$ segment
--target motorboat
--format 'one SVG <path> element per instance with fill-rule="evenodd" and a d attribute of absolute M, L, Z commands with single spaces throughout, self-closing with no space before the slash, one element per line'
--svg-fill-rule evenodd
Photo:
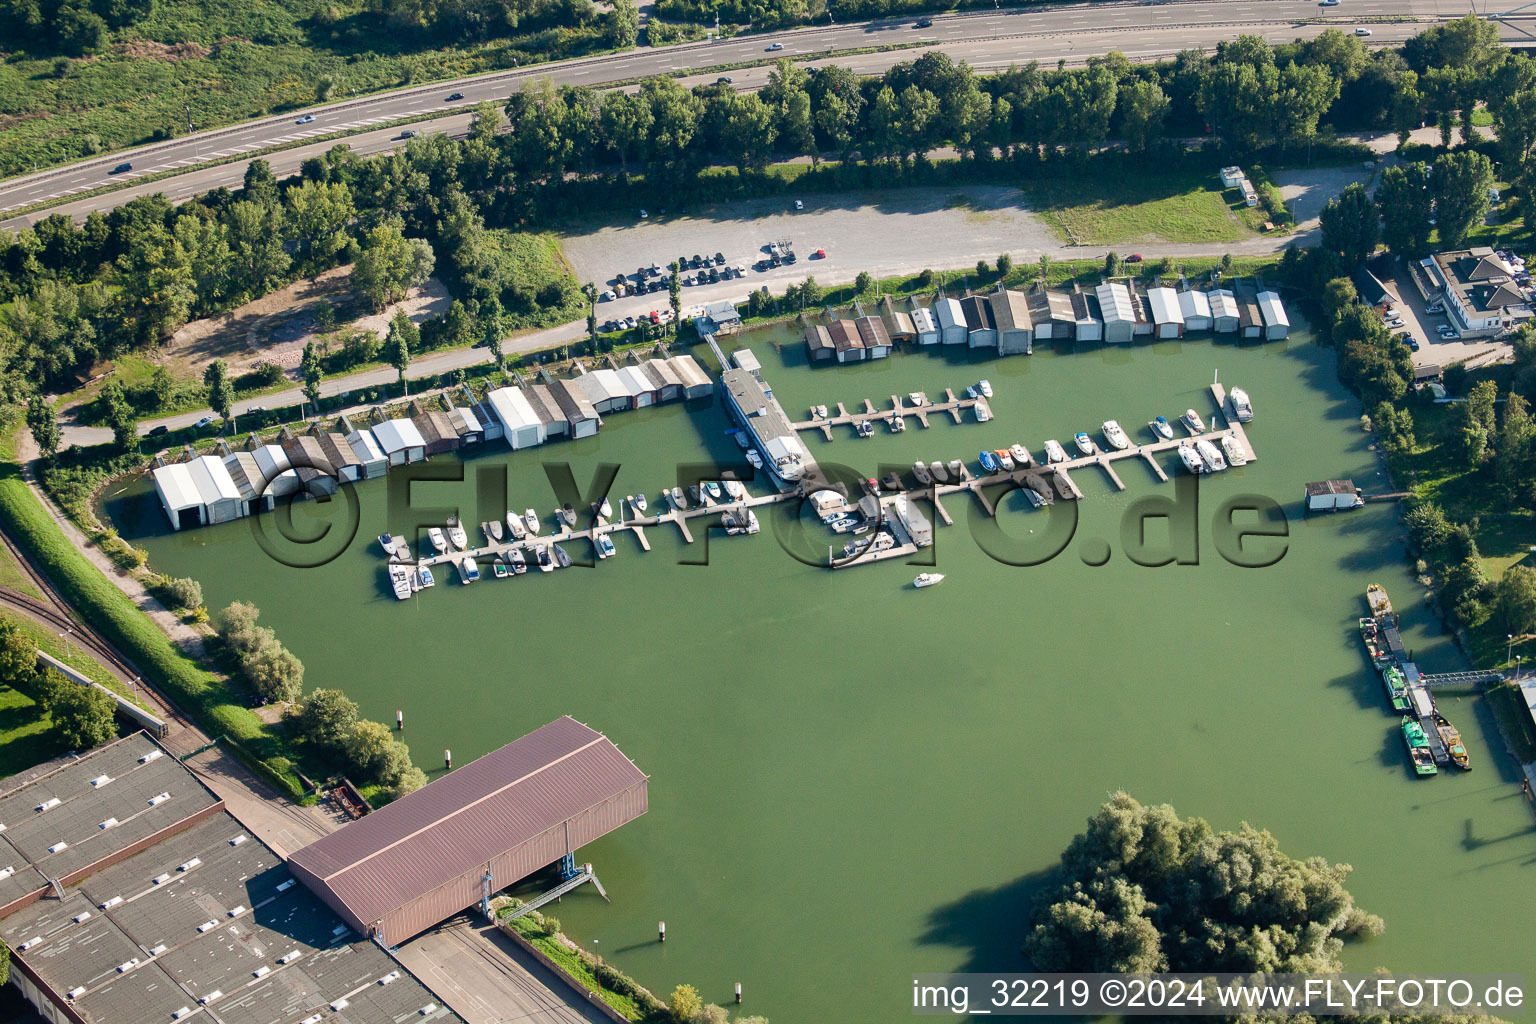
<path fill-rule="evenodd" d="M 679 511 L 683 511 L 689 508 L 689 504 L 681 487 L 675 486 L 666 492 L 667 498 L 675 510 Z"/>
<path fill-rule="evenodd" d="M 514 549 L 508 556 L 511 567 L 514 574 L 522 574 L 527 572 L 527 562 L 523 551 L 519 549 Z"/>
<path fill-rule="evenodd" d="M 746 452 L 746 458 L 749 464 L 756 469 L 763 469 L 763 461 L 761 455 L 754 449 L 749 448 Z"/>
<path fill-rule="evenodd" d="M 913 463 L 913 473 L 914 477 L 919 484 L 925 486 L 932 483 L 933 477 L 928 468 L 921 460 Z"/>
<path fill-rule="evenodd" d="M 1001 469 L 1006 472 L 1012 472 L 1016 467 L 1009 451 L 1005 449 L 998 449 L 993 452 Z"/>
<path fill-rule="evenodd" d="M 396 551 L 394 541 L 392 536 L 388 534 L 378 535 L 378 541 L 386 557 L 392 559 Z"/>
<path fill-rule="evenodd" d="M 1045 442 L 1044 446 L 1047 457 L 1048 464 L 1060 463 L 1067 460 L 1067 454 L 1061 444 L 1056 439 L 1050 439 Z"/>
<path fill-rule="evenodd" d="M 1149 421 L 1148 425 L 1156 436 L 1163 440 L 1172 440 L 1174 435 L 1171 425 L 1165 417 L 1159 415 L 1154 420 Z"/>
<path fill-rule="evenodd" d="M 1053 505 L 1055 498 L 1049 485 L 1039 474 L 1028 474 L 1025 479 L 1026 489 L 1033 496 L 1032 503 L 1039 505 Z"/>
<path fill-rule="evenodd" d="M 428 534 L 429 542 L 438 553 L 445 553 L 447 549 L 447 539 L 442 529 L 438 527 L 428 527 Z"/>
<path fill-rule="evenodd" d="M 575 529 L 578 524 L 578 519 L 577 514 L 571 504 L 567 502 L 557 509 L 555 513 L 558 521 L 563 522 L 568 529 Z"/>
<path fill-rule="evenodd" d="M 527 527 L 522 517 L 514 511 L 507 511 L 505 518 L 510 535 L 513 540 L 523 540 L 527 535 Z"/>
<path fill-rule="evenodd" d="M 1011 456 L 1018 467 L 1023 468 L 1030 466 L 1034 461 L 1026 448 L 1020 444 L 1016 443 L 1009 448 Z"/>
<path fill-rule="evenodd" d="M 474 558 L 467 555 L 455 561 L 455 565 L 463 584 L 467 585 L 480 579 L 480 573 Z"/>
<path fill-rule="evenodd" d="M 718 501 L 722 501 L 723 495 L 721 485 L 715 481 L 709 481 L 704 485 L 705 491 L 711 500 Z"/>
<path fill-rule="evenodd" d="M 857 436 L 866 438 L 872 436 L 874 432 L 874 427 L 869 421 L 865 420 L 858 423 L 855 428 Z"/>
<path fill-rule="evenodd" d="M 412 596 L 413 590 L 409 571 L 404 566 L 396 565 L 391 565 L 388 571 L 394 595 L 398 600 L 403 600 Z"/>
<path fill-rule="evenodd" d="M 612 507 L 609 499 L 606 495 L 602 500 L 599 507 L 599 515 L 606 519 L 612 517 Z"/>
<path fill-rule="evenodd" d="M 1184 465 L 1191 473 L 1198 474 L 1204 473 L 1206 468 L 1204 461 L 1192 445 L 1186 443 L 1178 446 L 1179 455 Z"/>
<path fill-rule="evenodd" d="M 827 406 L 823 404 L 816 406 L 816 413 L 819 418 L 824 419 L 830 418 Z"/>
<path fill-rule="evenodd" d="M 913 584 L 915 588 L 923 588 L 935 585 L 942 581 L 945 577 L 944 574 L 930 573 L 920 573 L 914 580 Z"/>
<path fill-rule="evenodd" d="M 1180 419 L 1188 429 L 1197 434 L 1205 432 L 1205 423 L 1195 410 L 1191 408 L 1186 411 Z"/>
<path fill-rule="evenodd" d="M 1196 450 L 1211 471 L 1221 471 L 1227 468 L 1226 460 L 1218 448 L 1208 440 L 1202 438 L 1195 443 Z"/>
<path fill-rule="evenodd" d="M 643 514 L 648 510 L 648 502 L 646 496 L 642 493 L 637 493 L 632 500 L 632 508 L 636 511 Z"/>
<path fill-rule="evenodd" d="M 950 476 L 948 470 L 941 461 L 935 460 L 929 464 L 928 468 L 934 480 L 940 483 L 948 483 Z"/>
<path fill-rule="evenodd" d="M 541 526 L 539 518 L 536 512 L 533 508 L 527 508 L 524 513 L 524 521 L 530 536 L 536 536 L 540 531 Z"/>
<path fill-rule="evenodd" d="M 1250 422 L 1254 417 L 1253 407 L 1246 391 L 1239 387 L 1233 387 L 1229 393 L 1236 419 L 1241 423 Z"/>
<path fill-rule="evenodd" d="M 898 433 L 903 431 L 908 427 L 904 417 L 893 414 L 888 421 L 891 431 Z"/>
<path fill-rule="evenodd" d="M 999 464 L 994 454 L 986 449 L 979 452 L 979 461 L 982 469 L 989 473 L 993 473 L 998 470 Z"/>
<path fill-rule="evenodd" d="M 508 567 L 502 561 L 498 560 L 492 563 L 493 577 L 499 579 L 507 578 L 510 573 Z"/>
<path fill-rule="evenodd" d="M 570 567 L 574 562 L 564 548 L 559 544 L 553 544 L 555 563 L 558 568 L 563 568 Z"/>
<path fill-rule="evenodd" d="M 1063 499 L 1068 500 L 1076 499 L 1079 495 L 1073 489 L 1064 472 L 1058 471 L 1052 474 L 1052 482 L 1058 495 Z"/>
<path fill-rule="evenodd" d="M 966 387 L 965 393 L 967 398 L 974 399 L 980 397 L 979 392 L 976 386 L 972 385 Z"/>
<path fill-rule="evenodd" d="M 744 500 L 748 497 L 744 486 L 740 481 L 732 480 L 723 481 L 723 485 L 728 496 L 735 500 Z"/>
<path fill-rule="evenodd" d="M 1249 455 L 1238 440 L 1233 435 L 1227 434 L 1222 436 L 1220 443 L 1229 463 L 1233 466 L 1238 467 L 1246 465 L 1249 460 Z"/>
<path fill-rule="evenodd" d="M 605 559 L 615 554 L 616 550 L 615 546 L 611 538 L 606 534 L 599 534 L 596 538 L 595 543 L 596 551 L 599 559 Z"/>
<path fill-rule="evenodd" d="M 965 467 L 963 462 L 959 459 L 949 460 L 946 467 L 950 476 L 958 483 L 964 480 L 965 474 Z"/>
<path fill-rule="evenodd" d="M 555 570 L 555 564 L 549 546 L 546 544 L 538 546 L 536 553 L 536 562 L 539 570 L 546 573 Z"/>
<path fill-rule="evenodd" d="M 421 565 L 416 568 L 417 589 L 427 589 L 435 586 L 435 579 L 429 567 Z"/>
<path fill-rule="evenodd" d="M 494 543 L 499 543 L 503 540 L 504 532 L 502 523 L 498 520 L 495 520 L 482 524 L 482 528 L 488 540 Z"/>
<path fill-rule="evenodd" d="M 993 419 L 993 413 L 985 399 L 977 399 L 974 409 L 977 422 L 987 422 Z"/>
<path fill-rule="evenodd" d="M 988 379 L 982 379 L 977 383 L 977 388 L 982 396 L 986 398 L 993 398 L 993 389 Z"/>
<path fill-rule="evenodd" d="M 1079 451 L 1084 455 L 1092 455 L 1096 453 L 1097 447 L 1093 441 L 1086 432 L 1079 431 L 1074 436 L 1074 440 Z"/>
<path fill-rule="evenodd" d="M 851 515 L 845 514 L 836 516 L 827 521 L 827 525 L 835 532 L 840 533 L 848 532 L 854 528 L 858 522 L 857 518 Z"/>
<path fill-rule="evenodd" d="M 459 517 L 455 516 L 450 518 L 447 524 L 447 535 L 450 542 L 453 546 L 461 550 L 468 550 L 467 535 L 460 522 Z"/>
<path fill-rule="evenodd" d="M 907 400 L 915 407 L 920 407 L 929 404 L 925 393 L 919 391 L 915 391 L 907 394 Z"/>
<path fill-rule="evenodd" d="M 1104 421 L 1101 429 L 1106 440 L 1112 447 L 1118 450 L 1124 450 L 1130 447 L 1130 440 L 1116 420 Z"/>

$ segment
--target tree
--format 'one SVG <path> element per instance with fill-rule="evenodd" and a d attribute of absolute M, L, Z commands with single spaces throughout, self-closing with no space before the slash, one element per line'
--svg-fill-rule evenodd
<path fill-rule="evenodd" d="M 1432 501 L 1424 501 L 1417 504 L 1405 514 L 1404 521 L 1414 547 L 1421 552 L 1428 554 L 1435 552 L 1449 540 L 1453 529 L 1440 506 Z"/>
<path fill-rule="evenodd" d="M 1118 277 L 1121 272 L 1121 258 L 1115 251 L 1111 251 L 1106 254 L 1104 262 L 1103 273 L 1104 277 L 1109 278 Z"/>
<path fill-rule="evenodd" d="M 1042 282 L 1048 282 L 1053 262 L 1049 254 L 1042 252 L 1039 257 L 1038 262 L 1038 276 Z"/>
<path fill-rule="evenodd" d="M 0 683 L 15 689 L 27 689 L 36 677 L 37 654 L 35 646 L 16 624 L 6 619 L 0 619 Z"/>
<path fill-rule="evenodd" d="M 1376 249 L 1380 212 L 1362 183 L 1356 182 L 1347 186 L 1340 195 L 1329 200 L 1320 213 L 1321 243 L 1324 248 L 1340 255 L 1347 265 L 1354 266 Z"/>
<path fill-rule="evenodd" d="M 426 282 L 435 268 L 435 252 L 425 239 L 406 239 L 396 225 L 382 224 L 367 233 L 362 251 L 353 267 L 352 284 L 378 309 L 404 298 L 411 289 Z"/>
<path fill-rule="evenodd" d="M 1390 167 L 1384 171 L 1375 195 L 1382 217 L 1382 239 L 1393 253 L 1400 256 L 1417 256 L 1427 249 L 1431 225 L 1433 195 L 1429 166 L 1421 161 L 1402 166 Z"/>
<path fill-rule="evenodd" d="M 52 459 L 57 452 L 60 441 L 60 431 L 56 416 L 41 394 L 34 394 L 29 402 L 25 421 L 43 459 Z"/>
<path fill-rule="evenodd" d="M 296 188 L 290 188 L 283 196 L 287 222 L 291 235 L 298 240 L 301 257 L 312 267 L 319 267 L 344 248 L 350 240 L 345 228 L 356 215 L 351 189 L 344 183 L 306 181 Z"/>
<path fill-rule="evenodd" d="M 42 673 L 39 682 L 40 702 L 52 719 L 55 734 L 64 745 L 75 750 L 91 749 L 116 736 L 115 712 L 116 703 L 106 692 L 92 685 L 81 685 L 50 668 Z"/>
<path fill-rule="evenodd" d="M 1116 113 L 1119 119 L 1121 135 L 1133 152 L 1141 152 L 1160 137 L 1170 102 L 1159 83 L 1154 80 L 1135 79 L 1119 86 Z"/>
<path fill-rule="evenodd" d="M 351 733 L 358 720 L 358 706 L 341 691 L 334 689 L 316 689 L 289 716 L 295 733 L 304 741 L 328 751 L 341 751 L 343 743 Z"/>
<path fill-rule="evenodd" d="M 277 640 L 275 632 L 269 628 L 257 625 L 259 610 L 245 602 L 234 602 L 221 613 L 220 638 L 237 665 L 246 682 L 266 701 L 294 701 L 302 694 L 303 664 Z"/>
<path fill-rule="evenodd" d="M 1462 435 L 1468 459 L 1475 465 L 1485 460 L 1491 454 L 1490 449 L 1497 433 L 1495 407 L 1498 389 L 1492 380 L 1484 380 L 1473 386 L 1468 393 L 1466 402 L 1462 404 Z"/>
<path fill-rule="evenodd" d="M 1043 971 L 1338 971 L 1343 939 L 1382 930 L 1380 920 L 1357 909 L 1343 883 L 1351 869 L 1315 858 L 1296 860 L 1285 855 L 1272 835 L 1245 824 L 1236 832 L 1217 832 L 1199 818 L 1182 819 L 1167 805 L 1145 807 L 1121 791 L 1102 806 L 1061 856 L 1061 885 L 1037 906 L 1024 947 L 1035 969 Z"/>
<path fill-rule="evenodd" d="M 411 766 L 408 749 L 394 739 L 387 727 L 374 721 L 362 720 L 355 723 L 344 742 L 345 753 L 349 762 L 365 780 L 393 787 Z"/>
<path fill-rule="evenodd" d="M 115 378 L 109 381 L 100 394 L 106 408 L 106 419 L 114 435 L 114 444 L 125 451 L 136 445 L 138 437 L 136 419 L 121 382 Z"/>
<path fill-rule="evenodd" d="M 632 48 L 637 44 L 639 27 L 639 11 L 635 0 L 614 0 L 611 10 L 606 18 L 605 37 L 610 48 L 627 50 Z"/>
<path fill-rule="evenodd" d="M 1490 204 L 1489 191 L 1495 182 L 1491 161 L 1481 153 L 1469 150 L 1439 155 L 1434 163 L 1431 174 L 1431 186 L 1436 208 L 1437 227 L 1442 248 L 1455 249 L 1463 245 L 1472 228 L 1483 221 Z"/>
<path fill-rule="evenodd" d="M 862 271 L 856 276 L 855 287 L 856 293 L 861 296 L 871 291 L 874 285 L 874 278 L 866 271 Z"/>
<path fill-rule="evenodd" d="M 1500 621 L 1507 632 L 1519 636 L 1527 634 L 1536 629 L 1536 569 L 1521 565 L 1514 565 L 1507 569 L 1495 586 L 1494 594 L 1495 608 Z"/>
<path fill-rule="evenodd" d="M 703 1001 L 696 989 L 692 985 L 680 984 L 674 988 L 668 999 L 668 1007 L 676 1020 L 682 1024 L 689 1021 L 702 1009 Z"/>
<path fill-rule="evenodd" d="M 413 350 L 419 345 L 419 331 L 404 311 L 400 309 L 391 321 L 385 340 L 385 354 L 387 361 L 398 371 L 398 376 L 403 392 L 406 388 L 405 376 L 409 366 Z"/>
<path fill-rule="evenodd" d="M 1005 279 L 1011 271 L 1013 267 L 1013 261 L 1011 255 L 1007 253 L 1003 253 L 998 256 L 996 263 L 998 274 L 1000 279 Z"/>
<path fill-rule="evenodd" d="M 1512 392 L 1505 402 L 1494 468 L 1497 480 L 1511 500 L 1524 504 L 1531 495 L 1530 471 L 1536 438 L 1536 427 L 1533 423 L 1528 404 L 1521 395 Z"/>
<path fill-rule="evenodd" d="M 203 602 L 203 596 L 200 584 L 195 579 L 182 577 L 168 580 L 164 588 L 165 595 L 173 608 L 183 611 L 190 611 L 201 606 Z"/>
<path fill-rule="evenodd" d="M 228 374 L 227 366 L 222 359 L 216 359 L 205 368 L 204 383 L 207 390 L 209 407 L 225 421 L 230 421 L 234 397 L 233 386 Z"/>
<path fill-rule="evenodd" d="M 1413 421 L 1412 416 L 1408 409 L 1386 403 L 1377 406 L 1372 418 L 1377 432 L 1389 454 L 1409 451 L 1414 447 Z"/>
<path fill-rule="evenodd" d="M 305 345 L 301 360 L 301 370 L 306 398 L 314 410 L 316 416 L 319 417 L 320 386 L 324 376 L 319 350 L 314 341 L 310 340 Z"/>

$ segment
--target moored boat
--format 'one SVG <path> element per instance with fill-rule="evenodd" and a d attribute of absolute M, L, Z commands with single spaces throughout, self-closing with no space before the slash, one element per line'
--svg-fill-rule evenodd
<path fill-rule="evenodd" d="M 718 501 L 722 499 L 722 491 L 719 483 L 715 481 L 710 481 L 705 484 L 705 491 L 711 500 Z"/>
<path fill-rule="evenodd" d="M 1204 461 L 1193 445 L 1186 443 L 1178 445 L 1178 453 L 1185 467 L 1191 472 L 1197 474 L 1205 473 L 1206 467 Z"/>
<path fill-rule="evenodd" d="M 1415 772 L 1420 776 L 1429 776 L 1437 774 L 1437 770 L 1427 736 L 1419 722 L 1408 716 L 1403 716 L 1401 724 L 1401 729 Z"/>
<path fill-rule="evenodd" d="M 500 543 L 504 536 L 503 524 L 498 520 L 494 520 L 482 524 L 482 528 L 488 540 L 494 543 Z"/>
<path fill-rule="evenodd" d="M 977 383 L 977 388 L 983 397 L 988 398 L 993 397 L 993 388 L 988 379 L 982 379 Z"/>
<path fill-rule="evenodd" d="M 428 527 L 428 534 L 429 542 L 438 553 L 446 553 L 447 547 L 447 541 L 446 536 L 441 528 L 437 527 Z"/>
<path fill-rule="evenodd" d="M 1012 472 L 1015 468 L 1015 463 L 1008 449 L 996 449 L 993 453 L 1001 469 L 1006 472 Z"/>
<path fill-rule="evenodd" d="M 763 461 L 761 456 L 755 449 L 749 448 L 746 452 L 746 458 L 749 464 L 755 469 L 759 469 L 763 468 Z"/>
<path fill-rule="evenodd" d="M 559 544 L 553 544 L 555 563 L 558 568 L 570 567 L 574 562 L 564 548 Z"/>
<path fill-rule="evenodd" d="M 1405 712 L 1409 710 L 1411 705 L 1406 689 L 1406 679 L 1401 670 L 1389 662 L 1378 667 L 1393 710 L 1397 712 Z"/>
<path fill-rule="evenodd" d="M 600 504 L 598 511 L 600 516 L 604 518 L 611 518 L 612 514 L 612 507 L 608 497 L 604 496 Z"/>
<path fill-rule="evenodd" d="M 643 514 L 647 512 L 648 506 L 648 502 L 646 496 L 642 493 L 637 493 L 632 502 L 632 508 L 637 512 Z"/>
<path fill-rule="evenodd" d="M 676 511 L 682 511 L 689 509 L 689 503 L 681 487 L 675 485 L 666 492 L 668 500 Z"/>
<path fill-rule="evenodd" d="M 499 560 L 492 563 L 493 577 L 498 579 L 507 578 L 509 571 L 508 566 Z"/>
<path fill-rule="evenodd" d="M 1392 616 L 1393 608 L 1385 590 L 1381 585 L 1373 583 L 1367 586 L 1366 594 L 1369 611 L 1374 618 L 1380 619 L 1387 616 Z"/>
<path fill-rule="evenodd" d="M 981 468 L 988 473 L 992 473 L 997 472 L 999 465 L 995 456 L 990 450 L 981 450 L 978 457 Z"/>
<path fill-rule="evenodd" d="M 1097 447 L 1088 434 L 1080 431 L 1074 435 L 1074 441 L 1079 451 L 1084 455 L 1093 455 L 1097 451 Z"/>
<path fill-rule="evenodd" d="M 1129 448 L 1130 444 L 1129 438 L 1116 420 L 1108 420 L 1103 423 L 1101 429 L 1106 440 L 1114 449 L 1121 450 Z"/>
<path fill-rule="evenodd" d="M 869 421 L 865 420 L 856 424 L 855 429 L 856 435 L 860 437 L 872 437 L 874 430 L 874 426 Z"/>
<path fill-rule="evenodd" d="M 480 579 L 480 573 L 474 558 L 467 555 L 455 561 L 455 566 L 463 584 L 467 585 Z"/>
<path fill-rule="evenodd" d="M 1236 466 L 1246 465 L 1249 460 L 1249 456 L 1240 442 L 1232 434 L 1226 434 L 1221 437 L 1221 447 L 1231 465 Z"/>
<path fill-rule="evenodd" d="M 1467 771 L 1470 767 L 1468 752 L 1460 733 L 1441 713 L 1435 711 L 1433 718 L 1436 728 L 1453 764 L 1460 769 Z"/>
<path fill-rule="evenodd" d="M 539 518 L 536 512 L 533 508 L 527 508 L 524 513 L 524 521 L 530 535 L 536 535 L 540 532 L 541 526 Z"/>
<path fill-rule="evenodd" d="M 1067 455 L 1065 450 L 1058 440 L 1052 439 L 1048 439 L 1044 445 L 1048 463 L 1057 463 L 1066 461 Z"/>
<path fill-rule="evenodd" d="M 990 406 L 984 398 L 977 398 L 974 408 L 975 416 L 977 422 L 987 422 L 993 419 L 993 414 Z"/>
<path fill-rule="evenodd" d="M 944 574 L 932 573 L 920 573 L 914 580 L 914 588 L 923 588 L 935 585 L 940 582 L 945 578 Z"/>
<path fill-rule="evenodd" d="M 513 511 L 508 511 L 505 516 L 506 523 L 511 539 L 516 540 L 524 539 L 527 535 L 527 528 L 522 516 Z"/>
<path fill-rule="evenodd" d="M 600 559 L 605 559 L 615 554 L 616 550 L 615 546 L 611 538 L 606 533 L 597 535 L 595 542 L 597 554 Z"/>
<path fill-rule="evenodd" d="M 446 530 L 449 541 L 455 547 L 461 550 L 468 550 L 467 535 L 461 524 L 458 516 L 452 516 L 448 521 Z"/>
<path fill-rule="evenodd" d="M 950 460 L 946 465 L 949 476 L 957 483 L 964 479 L 965 471 L 964 463 L 960 459 Z"/>
<path fill-rule="evenodd" d="M 423 565 L 416 568 L 417 589 L 426 589 L 435 586 L 435 579 L 429 567 Z"/>
<path fill-rule="evenodd" d="M 552 572 L 556 567 L 548 544 L 540 544 L 536 551 L 535 558 L 538 569 L 542 572 Z"/>
<path fill-rule="evenodd" d="M 378 535 L 378 541 L 386 557 L 392 559 L 396 552 L 394 541 L 392 536 L 388 534 Z"/>
<path fill-rule="evenodd" d="M 914 462 L 913 467 L 913 474 L 918 484 L 926 486 L 933 482 L 933 477 L 926 464 L 919 460 Z"/>
<path fill-rule="evenodd" d="M 1064 472 L 1058 471 L 1052 474 L 1052 481 L 1058 495 L 1063 499 L 1068 500 L 1076 500 L 1077 494 L 1071 486 Z"/>
<path fill-rule="evenodd" d="M 1033 458 L 1025 447 L 1021 444 L 1015 443 L 1009 449 L 1014 461 L 1018 467 L 1023 468 L 1027 467 L 1033 464 Z"/>
<path fill-rule="evenodd" d="M 1205 432 L 1205 426 L 1204 422 L 1197 412 L 1193 408 L 1186 410 L 1181 419 L 1186 428 L 1194 433 L 1199 434 Z"/>
<path fill-rule="evenodd" d="M 1160 415 L 1153 420 L 1149 421 L 1148 425 L 1156 436 L 1163 440 L 1173 440 L 1173 432 L 1170 422 L 1164 417 Z"/>
<path fill-rule="evenodd" d="M 1233 387 L 1229 393 L 1236 419 L 1241 423 L 1250 422 L 1254 417 L 1253 407 L 1246 391 L 1239 387 Z"/>
<path fill-rule="evenodd" d="M 919 407 L 927 404 L 927 397 L 924 392 L 915 391 L 907 394 L 907 400 L 915 407 Z"/>
<path fill-rule="evenodd" d="M 408 570 L 403 565 L 389 565 L 388 573 L 394 595 L 398 600 L 403 600 L 412 596 L 413 590 L 411 576 Z"/>
<path fill-rule="evenodd" d="M 526 558 L 522 550 L 515 549 L 509 553 L 509 562 L 514 574 L 524 574 L 527 570 L 527 563 Z"/>
<path fill-rule="evenodd" d="M 950 478 L 950 470 L 943 462 L 936 460 L 929 464 L 929 469 L 934 479 L 940 483 L 948 483 Z"/>
<path fill-rule="evenodd" d="M 907 427 L 904 417 L 893 414 L 889 419 L 889 426 L 892 432 L 903 432 Z"/>
<path fill-rule="evenodd" d="M 744 486 L 740 481 L 734 480 L 727 480 L 723 482 L 725 491 L 729 497 L 735 500 L 744 500 L 748 497 Z"/>
<path fill-rule="evenodd" d="M 1210 471 L 1224 471 L 1227 467 L 1226 460 L 1218 448 L 1208 440 L 1202 438 L 1195 442 L 1196 449 Z"/>

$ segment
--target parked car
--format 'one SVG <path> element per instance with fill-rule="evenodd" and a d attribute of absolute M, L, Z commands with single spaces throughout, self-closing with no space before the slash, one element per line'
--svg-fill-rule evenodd
<path fill-rule="evenodd" d="M 446 98 L 445 102 L 452 102 L 464 99 L 462 92 L 456 92 L 451 94 Z"/>
<path fill-rule="evenodd" d="M 316 119 L 314 115 L 310 114 L 307 114 L 296 120 L 295 124 L 302 125 L 312 123 Z"/>
<path fill-rule="evenodd" d="M 775 42 L 766 47 L 766 52 L 775 52 L 780 51 L 784 48 L 782 43 L 778 42 Z"/>
<path fill-rule="evenodd" d="M 714 257 L 715 261 L 718 265 L 722 265 L 726 262 L 722 252 L 717 252 Z"/>
<path fill-rule="evenodd" d="M 1126 257 L 1125 262 L 1130 263 L 1142 263 L 1144 258 L 1142 254 L 1137 253 Z"/>
<path fill-rule="evenodd" d="M 811 259 L 822 259 L 826 258 L 826 252 L 824 248 L 819 248 L 812 252 L 810 256 Z"/>
<path fill-rule="evenodd" d="M 1444 313 L 1444 305 L 1441 303 L 1434 303 L 1426 306 L 1426 312 L 1435 314 Z"/>
<path fill-rule="evenodd" d="M 648 219 L 648 212 L 643 208 L 639 210 L 639 219 Z"/>
<path fill-rule="evenodd" d="M 1437 333 L 1444 339 L 1449 339 L 1458 337 L 1457 333 L 1454 328 L 1447 324 L 1441 324 L 1437 329 Z"/>
<path fill-rule="evenodd" d="M 608 289 L 601 292 L 599 298 L 600 301 L 613 301 L 616 297 L 615 291 Z"/>
<path fill-rule="evenodd" d="M 1420 343 L 1416 338 L 1410 335 L 1404 335 L 1404 343 L 1409 347 L 1411 351 L 1418 351 L 1420 348 Z"/>
<path fill-rule="evenodd" d="M 1385 320 L 1385 325 L 1390 329 L 1397 329 L 1405 326 L 1405 321 L 1399 317 L 1392 317 Z"/>
<path fill-rule="evenodd" d="M 796 211 L 803 211 L 803 203 L 800 199 L 796 199 L 793 204 Z"/>
<path fill-rule="evenodd" d="M 1327 7 L 1338 6 L 1341 0 L 1319 0 L 1319 6 Z"/>
<path fill-rule="evenodd" d="M 689 265 L 693 269 L 699 269 L 703 264 L 703 260 L 702 256 L 698 254 L 694 254 L 691 258 Z"/>
<path fill-rule="evenodd" d="M 209 425 L 213 422 L 212 417 L 204 416 L 198 420 L 193 425 L 194 429 L 201 429 Z"/>
<path fill-rule="evenodd" d="M 114 167 L 108 174 L 115 175 L 120 174 L 132 170 L 132 164 L 128 162 L 124 162 Z"/>
<path fill-rule="evenodd" d="M 169 432 L 169 428 L 167 425 L 161 424 L 150 429 L 147 435 L 152 437 L 165 435 Z"/>

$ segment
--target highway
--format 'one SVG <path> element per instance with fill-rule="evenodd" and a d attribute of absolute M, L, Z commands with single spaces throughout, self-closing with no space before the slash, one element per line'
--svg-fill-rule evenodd
<path fill-rule="evenodd" d="M 926 40 L 983 71 L 1031 61 L 1080 63 L 1089 57 L 1117 49 L 1134 59 L 1165 57 L 1187 48 L 1210 48 L 1243 32 L 1261 35 L 1275 43 L 1314 36 L 1333 24 L 1348 30 L 1369 25 L 1372 45 L 1399 43 L 1429 22 L 1462 16 L 1468 9 L 1449 0 L 1345 0 L 1336 7 L 1321 7 L 1313 0 L 1172 0 L 1168 2 L 1110 3 L 936 16 L 930 29 L 916 29 L 911 18 L 844 25 L 822 26 L 558 62 L 350 99 L 138 148 L 0 182 L 0 213 L 182 168 L 196 168 L 172 177 L 133 185 L 0 222 L 3 227 L 18 228 L 56 211 L 79 218 L 158 191 L 177 201 L 222 185 L 235 186 L 243 179 L 245 160 L 200 168 L 195 165 L 289 143 L 297 146 L 266 157 L 280 177 L 296 171 L 303 160 L 336 145 L 336 140 L 302 146 L 302 140 L 344 131 L 361 132 L 345 140 L 357 153 L 374 153 L 402 145 L 401 126 L 367 132 L 368 125 L 423 118 L 406 126 L 461 135 L 468 121 L 468 108 L 482 100 L 501 101 L 526 82 L 547 77 L 556 83 L 600 87 L 648 76 L 789 56 L 817 64 L 814 54 Z M 834 59 L 863 73 L 877 73 L 922 51 L 903 48 Z M 769 71 L 766 67 L 730 72 L 736 88 L 759 88 Z M 1531 38 L 1517 21 L 1501 22 L 1502 35 L 1511 42 Z M 684 77 L 686 85 L 714 79 L 713 72 Z M 114 176 L 113 168 L 131 161 L 131 170 Z M 445 109 L 462 109 L 463 113 L 433 119 Z"/>

